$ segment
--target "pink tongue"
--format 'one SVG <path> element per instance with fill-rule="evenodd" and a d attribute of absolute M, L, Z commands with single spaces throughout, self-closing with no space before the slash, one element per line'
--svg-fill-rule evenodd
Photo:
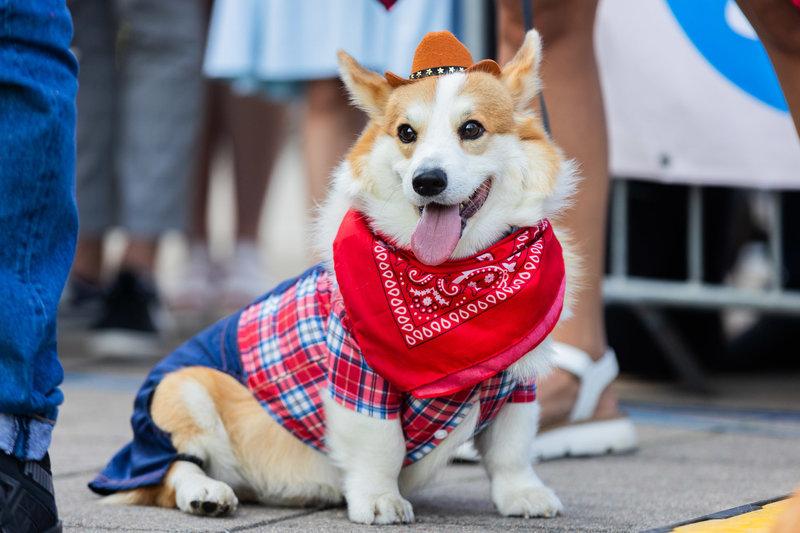
<path fill-rule="evenodd" d="M 458 205 L 450 206 L 443 206 L 429 203 L 424 209 L 412 235 L 411 242 L 413 251 L 418 260 L 427 265 L 435 266 L 442 263 L 449 259 L 456 247 L 460 238 L 461 230 L 461 219 Z"/>

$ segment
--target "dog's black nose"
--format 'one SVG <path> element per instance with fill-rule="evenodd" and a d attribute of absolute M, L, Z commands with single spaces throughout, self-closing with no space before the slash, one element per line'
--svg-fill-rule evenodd
<path fill-rule="evenodd" d="M 428 169 L 420 171 L 413 177 L 412 184 L 414 191 L 422 196 L 434 196 L 444 191 L 447 186 L 447 174 L 442 170 L 437 168 L 435 169 Z"/>

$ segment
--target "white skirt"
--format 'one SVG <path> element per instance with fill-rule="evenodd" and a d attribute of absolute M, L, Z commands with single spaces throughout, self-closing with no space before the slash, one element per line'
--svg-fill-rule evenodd
<path fill-rule="evenodd" d="M 344 49 L 366 67 L 381 73 L 390 70 L 401 76 L 409 76 L 414 52 L 422 37 L 429 31 L 454 30 L 455 0 L 399 0 L 389 12 L 376 0 L 215 0 L 211 21 L 203 70 L 207 76 L 257 85 L 275 82 L 289 82 L 338 77 L 336 54 L 338 49 Z"/>

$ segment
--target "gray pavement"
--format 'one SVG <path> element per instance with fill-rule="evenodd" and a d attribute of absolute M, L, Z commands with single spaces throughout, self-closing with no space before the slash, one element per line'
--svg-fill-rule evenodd
<path fill-rule="evenodd" d="M 403 531 L 511 531 L 524 530 L 566 532 L 642 531 L 728 508 L 789 493 L 800 479 L 800 387 L 785 389 L 773 383 L 800 384 L 800 375 L 778 378 L 768 376 L 716 379 L 711 383 L 718 392 L 710 397 L 693 395 L 673 385 L 624 380 L 619 388 L 625 406 L 637 423 L 641 441 L 641 450 L 631 455 L 551 461 L 537 466 L 537 472 L 559 495 L 566 507 L 565 514 L 554 519 L 530 519 L 502 518 L 494 512 L 489 495 L 489 483 L 480 465 L 451 465 L 438 480 L 411 498 L 417 517 L 416 524 L 391 528 Z M 66 531 L 359 531 L 371 529 L 350 524 L 343 509 L 309 510 L 243 505 L 234 517 L 218 519 L 192 517 L 175 510 L 104 505 L 85 485 L 130 437 L 129 418 L 135 391 L 154 360 L 91 359 L 77 351 L 75 345 L 61 357 L 67 370 L 64 388 L 66 400 L 60 414 L 51 451 L 58 502 Z"/>

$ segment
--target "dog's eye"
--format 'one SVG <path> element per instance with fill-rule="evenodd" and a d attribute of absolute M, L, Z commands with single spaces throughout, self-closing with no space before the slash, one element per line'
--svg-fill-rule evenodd
<path fill-rule="evenodd" d="M 409 124 L 403 124 L 398 127 L 398 136 L 400 140 L 404 143 L 410 143 L 415 141 L 417 137 L 417 133 Z"/>
<path fill-rule="evenodd" d="M 475 120 L 469 120 L 462 125 L 459 129 L 459 136 L 464 140 L 471 140 L 479 138 L 483 134 L 485 130 L 481 123 Z"/>

